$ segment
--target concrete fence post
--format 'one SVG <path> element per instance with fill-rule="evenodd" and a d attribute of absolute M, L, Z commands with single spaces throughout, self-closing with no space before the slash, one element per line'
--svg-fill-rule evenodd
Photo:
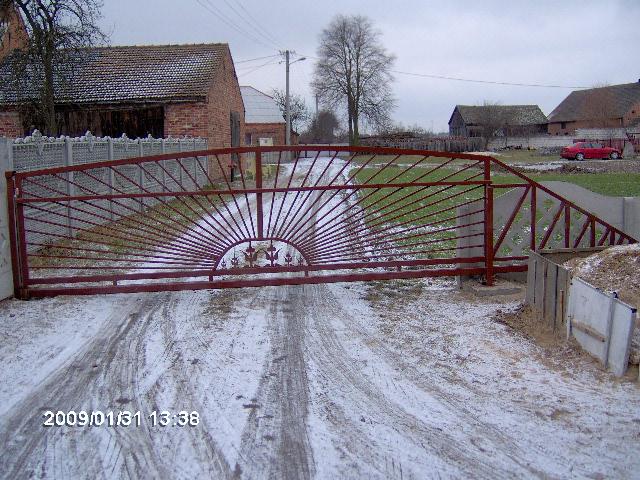
<path fill-rule="evenodd" d="M 73 146 L 71 140 L 68 138 L 64 138 L 63 155 L 64 166 L 73 166 Z M 73 185 L 74 179 L 74 172 L 67 172 L 66 177 L 67 180 L 66 185 L 67 196 L 74 196 L 76 192 L 75 185 Z M 70 199 L 67 204 L 67 221 L 69 237 L 74 237 L 74 232 L 73 230 L 74 226 L 71 216 L 72 212 L 72 202 Z"/>
<path fill-rule="evenodd" d="M 13 161 L 13 141 L 5 137 L 0 137 L 0 300 L 10 297 L 14 292 L 11 256 L 8 209 L 7 198 L 7 182 L 4 172 L 14 170 Z"/>
<path fill-rule="evenodd" d="M 107 180 L 109 187 L 109 194 L 113 196 L 114 192 L 115 174 L 112 168 L 108 168 L 107 171 L 108 173 Z M 107 161 L 114 161 L 114 147 L 112 138 L 107 138 Z M 110 217 L 112 221 L 114 218 L 114 211 L 113 200 L 109 200 L 109 205 Z"/>
<path fill-rule="evenodd" d="M 199 186 L 198 179 L 198 167 L 197 169 L 198 158 L 194 156 L 193 160 L 194 172 L 194 180 L 195 184 L 194 186 L 194 190 L 198 190 L 198 184 Z M 195 137 L 193 140 L 193 150 L 196 151 L 197 149 L 197 141 Z"/>
<path fill-rule="evenodd" d="M 138 164 L 138 182 L 140 186 L 140 194 L 144 193 L 144 179 L 143 172 L 141 164 Z M 144 154 L 142 139 L 138 137 L 137 141 L 138 145 L 138 156 L 143 158 Z M 144 211 L 145 205 L 144 198 L 140 198 L 140 212 Z"/>
<path fill-rule="evenodd" d="M 160 163 L 161 169 L 161 179 L 162 183 L 161 190 L 163 192 L 168 191 L 166 179 L 166 160 L 162 160 Z M 163 137 L 163 139 L 161 139 L 161 154 L 165 154 L 166 152 L 166 141 Z"/>
<path fill-rule="evenodd" d="M 179 172 L 179 183 L 181 184 L 178 186 L 184 190 L 183 175 L 183 166 L 182 159 L 178 159 L 176 160 Z M 178 139 L 178 153 L 181 153 L 183 150 L 182 144 L 182 140 Z"/>

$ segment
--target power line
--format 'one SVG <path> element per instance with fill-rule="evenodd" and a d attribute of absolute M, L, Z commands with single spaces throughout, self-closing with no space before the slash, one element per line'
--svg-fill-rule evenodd
<path fill-rule="evenodd" d="M 239 76 L 245 76 L 250 74 L 264 67 L 280 63 L 279 61 L 270 61 L 256 67 L 248 71 L 238 73 Z"/>
<path fill-rule="evenodd" d="M 580 86 L 552 85 L 544 84 L 531 84 L 510 82 L 492 81 L 486 80 L 470 79 L 440 75 L 426 74 L 391 70 L 392 73 L 413 76 L 436 79 L 466 82 L 486 84 L 491 84 L 509 86 L 531 87 L 548 88 L 580 89 L 585 89 L 590 87 Z"/>
<path fill-rule="evenodd" d="M 248 27 L 252 34 L 261 35 L 263 39 L 277 48 L 279 48 L 276 42 L 273 41 L 269 36 L 264 34 L 260 29 L 256 29 L 251 25 L 249 23 L 243 14 L 237 10 L 229 0 L 222 0 L 232 12 L 239 17 L 242 27 Z"/>
<path fill-rule="evenodd" d="M 471 79 L 441 75 L 416 73 L 414 72 L 409 72 L 392 70 L 391 72 L 394 73 L 404 75 L 443 80 L 466 82 L 475 83 L 525 87 L 550 88 L 577 89 L 587 89 L 592 87 L 580 86 L 557 85 L 547 84 L 532 84 L 512 82 L 494 81 L 487 80 Z M 304 55 L 308 58 L 319 60 L 319 58 L 314 56 Z"/>
<path fill-rule="evenodd" d="M 266 36 L 270 37 L 275 44 L 279 44 L 281 43 L 278 39 L 262 26 L 260 22 L 256 20 L 254 16 L 250 12 L 250 11 L 245 8 L 240 0 L 236 0 L 238 5 L 246 14 L 256 28 L 263 31 L 266 35 Z"/>
<path fill-rule="evenodd" d="M 220 11 L 212 4 L 210 0 L 196 0 L 196 2 L 204 8 L 211 13 L 228 26 L 232 28 L 242 35 L 272 50 L 274 48 L 264 42 L 259 38 L 246 31 L 239 26 Z"/>
<path fill-rule="evenodd" d="M 234 64 L 246 63 L 269 58 L 279 57 L 281 56 L 278 52 L 278 54 L 267 56 L 258 57 L 250 59 L 235 61 Z"/>

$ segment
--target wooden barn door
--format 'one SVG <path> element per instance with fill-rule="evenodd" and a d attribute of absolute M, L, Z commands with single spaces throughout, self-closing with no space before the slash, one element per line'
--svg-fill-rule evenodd
<path fill-rule="evenodd" d="M 231 147 L 240 147 L 240 116 L 238 112 L 231 111 L 230 114 L 230 121 L 231 143 Z M 235 175 L 235 171 L 239 164 L 239 157 L 237 153 L 233 153 L 231 159 L 232 163 L 231 172 L 231 179 L 233 182 Z"/>

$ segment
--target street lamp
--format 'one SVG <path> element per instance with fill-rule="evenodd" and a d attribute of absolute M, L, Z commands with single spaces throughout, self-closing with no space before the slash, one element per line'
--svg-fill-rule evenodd
<path fill-rule="evenodd" d="M 286 126 L 286 130 L 285 141 L 286 145 L 291 145 L 291 121 L 290 102 L 289 73 L 290 65 L 294 63 L 306 60 L 306 57 L 302 57 L 290 63 L 290 51 L 286 49 L 285 53 L 286 69 L 286 87 L 285 104 Z"/>

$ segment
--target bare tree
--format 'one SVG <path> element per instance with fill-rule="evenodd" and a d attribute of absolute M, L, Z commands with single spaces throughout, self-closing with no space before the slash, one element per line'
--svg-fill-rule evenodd
<path fill-rule="evenodd" d="M 298 132 L 308 121 L 310 117 L 309 111 L 305 101 L 300 95 L 294 94 L 290 94 L 290 109 L 291 127 L 293 131 Z M 286 119 L 286 112 L 285 108 L 286 102 L 286 94 L 283 90 L 277 89 L 273 89 L 272 94 L 273 98 L 277 103 L 284 118 Z"/>
<path fill-rule="evenodd" d="M 492 139 L 502 133 L 506 134 L 505 130 L 507 129 L 510 120 L 505 117 L 503 109 L 499 103 L 485 101 L 482 106 L 477 107 L 477 113 L 475 121 L 476 125 L 476 132 L 484 141 L 484 148 L 487 149 L 489 144 Z"/>
<path fill-rule="evenodd" d="M 317 61 L 314 73 L 313 87 L 323 104 L 330 107 L 346 106 L 350 144 L 358 145 L 361 118 L 373 126 L 382 125 L 389 125 L 389 115 L 395 104 L 391 91 L 392 74 L 391 70 L 395 57 L 387 53 L 380 41 L 380 32 L 375 30 L 370 20 L 360 15 L 348 16 L 338 15 L 321 34 Z"/>
<path fill-rule="evenodd" d="M 13 53 L 10 60 L 12 73 L 11 83 L 19 102 L 31 117 L 34 123 L 41 126 L 45 133 L 56 136 L 58 132 L 55 111 L 56 99 L 64 85 L 73 81 L 73 76 L 87 56 L 87 47 L 106 42 L 108 37 L 100 30 L 98 23 L 103 0 L 0 0 L 0 9 L 15 7 L 21 14 L 29 37 L 27 48 Z"/>
<path fill-rule="evenodd" d="M 339 126 L 339 121 L 335 114 L 329 110 L 321 110 L 313 119 L 310 123 L 308 129 L 304 133 L 301 140 L 306 143 L 313 143 L 317 144 L 332 143 L 335 141 L 335 136 Z"/>

